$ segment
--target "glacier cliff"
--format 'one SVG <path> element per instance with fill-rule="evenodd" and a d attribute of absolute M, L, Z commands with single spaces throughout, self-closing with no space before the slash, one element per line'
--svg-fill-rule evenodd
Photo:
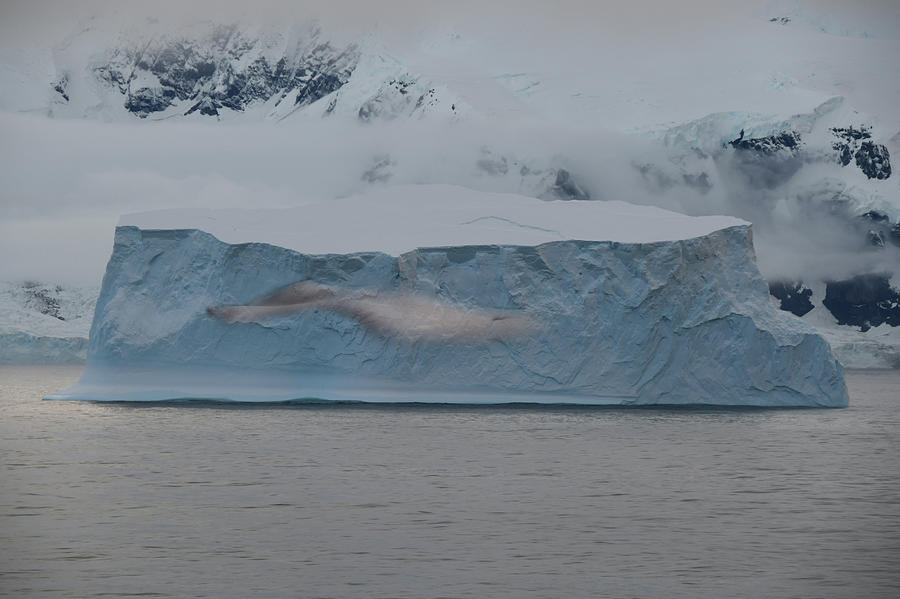
<path fill-rule="evenodd" d="M 613 404 L 689 404 L 845 407 L 848 398 L 841 368 L 825 340 L 801 320 L 774 308 L 755 261 L 749 224 L 729 217 L 688 217 L 659 209 L 614 202 L 547 202 L 505 194 L 486 194 L 449 186 L 414 186 L 282 211 L 231 213 L 150 213 L 120 222 L 92 325 L 86 374 L 75 387 L 49 397 L 104 400 L 206 398 L 254 401 L 302 399 L 483 403 L 518 402 Z M 208 306 L 247 303 L 286 284 L 307 280 L 342 289 L 415 297 L 466 310 L 525 314 L 536 326 L 523 336 L 450 341 L 380 334 L 340 311 L 313 308 L 253 322 L 231 323 L 208 316 Z M 280 240 L 279 245 L 250 240 Z"/>

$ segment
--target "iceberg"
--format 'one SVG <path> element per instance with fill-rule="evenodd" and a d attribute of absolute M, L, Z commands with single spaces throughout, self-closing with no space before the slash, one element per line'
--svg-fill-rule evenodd
<path fill-rule="evenodd" d="M 544 201 L 517 195 L 484 193 L 449 185 L 414 185 L 380 189 L 355 196 L 280 210 L 156 211 L 121 218 L 91 327 L 86 371 L 77 385 L 48 397 L 52 399 L 121 400 L 213 399 L 239 401 L 329 400 L 334 401 L 482 403 L 524 402 L 623 405 L 678 404 L 842 407 L 849 403 L 842 370 L 826 341 L 809 325 L 774 306 L 756 265 L 749 223 L 727 216 L 690 217 L 657 208 L 617 202 Z"/>

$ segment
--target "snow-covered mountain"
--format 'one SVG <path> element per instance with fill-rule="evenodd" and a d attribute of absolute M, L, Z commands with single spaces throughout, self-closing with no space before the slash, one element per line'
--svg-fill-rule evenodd
<path fill-rule="evenodd" d="M 240 113 L 258 104 L 271 108 L 268 115 L 313 103 L 337 90 L 346 83 L 358 60 L 356 47 L 335 48 L 320 39 L 320 31 L 313 29 L 296 36 L 248 37 L 234 25 L 213 27 L 192 37 L 176 37 L 164 36 L 109 50 L 108 54 L 94 57 L 88 72 L 103 90 L 117 92 L 122 96 L 124 109 L 142 118 L 154 115 L 160 118 L 177 115 L 187 116 L 195 112 L 207 116 L 218 116 L 224 108 Z M 70 71 L 64 70 L 54 88 L 67 105 L 76 91 L 69 89 Z"/>
<path fill-rule="evenodd" d="M 84 361 L 87 349 L 87 341 L 99 289 L 44 284 L 32 281 L 16 283 L 0 283 L 0 363 L 79 363 Z"/>
<path fill-rule="evenodd" d="M 900 277 L 900 184 L 892 166 L 889 145 L 895 145 L 883 132 L 879 136 L 842 97 L 833 97 L 809 112 L 782 119 L 740 113 L 716 113 L 695 121 L 647 132 L 673 151 L 666 163 L 641 165 L 648 184 L 659 189 L 681 187 L 694 189 L 701 198 L 718 186 L 727 190 L 730 197 L 726 210 L 756 223 L 761 247 L 771 243 L 778 251 L 766 266 L 772 293 L 782 308 L 802 317 L 814 309 L 828 313 L 832 324 L 855 327 L 862 333 L 884 324 L 891 328 L 900 325 Z M 688 211 L 705 212 L 709 208 L 701 200 L 687 206 Z M 803 268 L 797 269 L 798 251 L 808 255 Z M 900 356 L 895 346 L 892 357 L 881 363 L 897 364 Z M 817 323 L 821 327 L 829 322 L 820 318 Z M 815 252 L 822 253 L 818 260 L 810 256 Z"/>
<path fill-rule="evenodd" d="M 280 121 L 315 104 L 309 111 L 319 117 L 347 113 L 365 122 L 439 112 L 451 117 L 463 111 L 465 105 L 443 87 L 420 74 L 411 71 L 370 36 L 344 43 L 330 40 L 317 24 L 261 25 L 204 21 L 172 31 L 151 20 L 122 33 L 93 23 L 43 53 L 23 57 L 9 51 L 4 66 L 8 74 L 29 79 L 28 86 L 43 87 L 18 96 L 7 89 L 4 108 L 32 112 L 42 112 L 52 117 L 127 121 L 134 117 L 151 121 L 170 120 Z"/>
<path fill-rule="evenodd" d="M 97 17 L 73 24 L 71 33 L 42 46 L 0 49 L 0 107 L 8 134 L 5 149 L 4 234 L 22 242 L 14 223 L 72 216 L 47 217 L 55 196 L 109 219 L 120 212 L 181 206 L 289 205 L 396 183 L 459 183 L 478 190 L 514 192 L 546 199 L 599 200 L 622 199 L 697 215 L 730 214 L 752 221 L 760 267 L 779 306 L 821 326 L 831 326 L 856 345 L 900 323 L 900 179 L 895 168 L 900 149 L 900 81 L 891 58 L 900 52 L 900 36 L 889 19 L 860 7 L 829 13 L 802 2 L 770 2 L 764 6 L 717 16 L 716 27 L 684 21 L 678 29 L 646 29 L 639 18 L 622 31 L 608 25 L 557 32 L 496 27 L 489 30 L 441 25 L 416 32 L 414 41 L 397 46 L 373 31 L 350 35 L 315 24 L 233 22 L 206 19 L 177 27 L 147 19 L 126 25 Z M 900 344 L 880 338 L 880 365 L 900 363 Z"/>

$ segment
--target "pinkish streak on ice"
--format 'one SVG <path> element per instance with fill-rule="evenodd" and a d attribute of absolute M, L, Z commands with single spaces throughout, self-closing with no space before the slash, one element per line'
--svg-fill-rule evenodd
<path fill-rule="evenodd" d="M 212 316 L 230 323 L 242 323 L 255 322 L 282 315 L 317 309 L 333 311 L 351 317 L 368 329 L 389 337 L 449 341 L 453 342 L 495 339 L 505 340 L 525 335 L 535 328 L 534 322 L 522 313 L 513 311 L 493 311 L 461 307 L 414 294 L 360 289 L 345 290 L 309 281 L 303 281 L 288 285 L 248 305 L 209 307 L 206 311 Z"/>

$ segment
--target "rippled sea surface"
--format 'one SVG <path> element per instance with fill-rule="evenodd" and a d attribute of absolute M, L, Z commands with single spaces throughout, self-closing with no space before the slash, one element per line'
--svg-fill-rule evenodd
<path fill-rule="evenodd" d="M 80 369 L 60 367 L 0 367 L 0 594 L 12 597 L 411 597 L 688 597 L 900 597 L 900 373 L 848 373 L 852 407 L 842 410 L 758 410 L 391 406 L 244 406 L 220 404 L 138 405 L 40 401 L 43 395 L 74 383 Z"/>

